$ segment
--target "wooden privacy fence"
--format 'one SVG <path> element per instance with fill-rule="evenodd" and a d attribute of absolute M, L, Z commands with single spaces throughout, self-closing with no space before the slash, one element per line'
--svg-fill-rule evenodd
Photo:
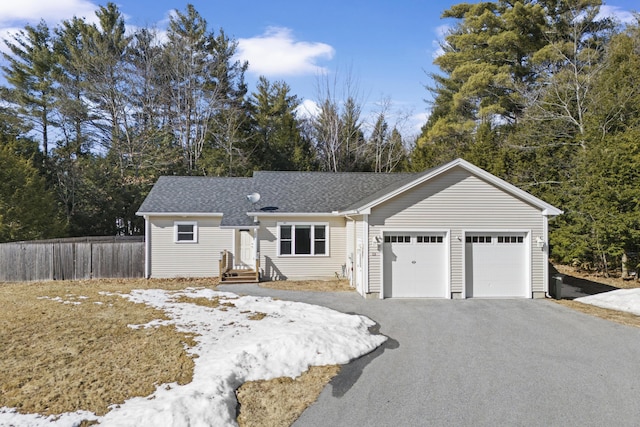
<path fill-rule="evenodd" d="M 44 241 L 20 242 L 0 244 L 0 281 L 29 281 L 52 280 L 68 280 L 98 278 L 132 278 L 144 276 L 144 245 L 143 238 L 137 236 L 132 238 L 110 237 L 106 238 L 102 237 L 59 239 Z"/>

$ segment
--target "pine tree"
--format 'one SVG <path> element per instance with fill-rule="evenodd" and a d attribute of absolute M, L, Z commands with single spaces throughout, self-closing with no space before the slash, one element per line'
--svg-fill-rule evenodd
<path fill-rule="evenodd" d="M 299 106 L 299 99 L 290 93 L 290 87 L 283 81 L 271 83 L 264 77 L 260 77 L 256 89 L 250 98 L 252 125 L 251 133 L 254 135 L 256 148 L 253 154 L 252 164 L 254 168 L 268 170 L 309 170 L 313 163 L 313 153 L 309 141 L 304 138 L 301 132 L 301 125 L 296 116 L 296 110 Z"/>
<path fill-rule="evenodd" d="M 6 135 L 0 135 L 0 178 L 0 242 L 4 242 L 59 237 L 64 235 L 64 226 L 57 213 L 58 209 L 52 192 L 46 188 L 45 180 L 33 165 L 33 159 L 27 159 L 19 154 L 21 144 Z"/>
<path fill-rule="evenodd" d="M 54 98 L 54 81 L 53 76 L 55 64 L 53 49 L 53 39 L 46 22 L 42 21 L 35 27 L 28 25 L 22 30 L 4 42 L 9 49 L 9 53 L 2 53 L 9 65 L 2 67 L 7 81 L 12 87 L 9 91 L 3 91 L 4 100 L 15 106 L 15 112 L 26 122 L 30 123 L 35 131 L 40 135 L 43 153 L 46 158 L 49 152 L 49 138 Z"/>

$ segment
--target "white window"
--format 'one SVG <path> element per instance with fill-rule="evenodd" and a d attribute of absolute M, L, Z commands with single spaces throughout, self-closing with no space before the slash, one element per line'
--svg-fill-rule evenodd
<path fill-rule="evenodd" d="M 328 224 L 320 223 L 322 224 L 312 223 L 297 223 L 293 224 L 283 223 L 278 225 L 278 243 L 279 255 L 286 256 L 324 256 L 328 255 Z"/>
<path fill-rule="evenodd" d="M 197 222 L 193 221 L 175 221 L 174 224 L 174 242 L 179 243 L 197 243 L 198 237 L 198 233 Z"/>

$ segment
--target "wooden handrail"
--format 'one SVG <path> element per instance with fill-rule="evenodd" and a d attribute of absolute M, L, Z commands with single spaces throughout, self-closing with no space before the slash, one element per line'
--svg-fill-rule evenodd
<path fill-rule="evenodd" d="M 229 263 L 230 259 L 228 250 L 223 250 L 220 255 L 219 266 L 219 273 L 221 277 L 222 275 L 230 270 Z"/>

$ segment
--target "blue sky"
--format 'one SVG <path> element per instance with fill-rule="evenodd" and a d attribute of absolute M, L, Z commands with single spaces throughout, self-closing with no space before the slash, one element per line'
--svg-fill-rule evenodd
<path fill-rule="evenodd" d="M 367 111 L 379 111 L 383 100 L 389 100 L 396 117 L 410 118 L 401 124 L 405 134 L 416 133 L 427 117 L 429 106 L 424 100 L 430 97 L 424 86 L 430 84 L 428 73 L 438 71 L 432 64 L 438 49 L 438 41 L 452 21 L 440 19 L 443 10 L 462 1 L 392 0 L 326 0 L 315 2 L 283 0 L 238 0 L 190 1 L 216 33 L 221 27 L 225 33 L 239 42 L 239 54 L 250 63 L 247 79 L 251 91 L 258 76 L 263 75 L 272 81 L 283 80 L 289 84 L 293 93 L 303 100 L 310 101 L 317 99 L 319 81 L 337 81 L 336 91 L 343 90 L 349 77 L 353 81 L 350 89 L 356 93 Z M 86 0 L 3 0 L 0 5 L 0 36 L 43 19 L 52 27 L 74 15 L 93 19 L 96 8 L 106 3 Z M 165 29 L 172 9 L 184 10 L 188 1 L 166 0 L 115 0 L 130 27 L 153 26 L 160 30 Z M 604 9 L 604 13 L 616 15 L 621 20 L 631 20 L 630 10 L 638 10 L 637 0 L 611 0 Z"/>

